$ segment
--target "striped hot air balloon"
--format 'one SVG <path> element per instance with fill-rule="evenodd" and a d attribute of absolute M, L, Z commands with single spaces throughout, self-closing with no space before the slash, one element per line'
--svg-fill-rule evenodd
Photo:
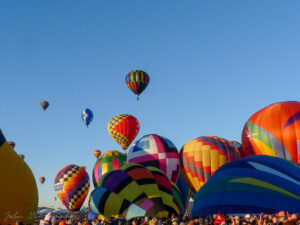
<path fill-rule="evenodd" d="M 148 85 L 150 81 L 150 78 L 147 73 L 141 70 L 135 70 L 128 73 L 125 79 L 127 85 L 131 91 L 137 95 L 137 100 L 139 100 L 139 95 L 145 90 Z"/>

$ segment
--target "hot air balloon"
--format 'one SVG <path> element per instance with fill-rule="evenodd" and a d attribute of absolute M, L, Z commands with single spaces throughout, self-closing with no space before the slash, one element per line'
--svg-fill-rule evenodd
<path fill-rule="evenodd" d="M 79 211 L 88 193 L 90 185 L 89 177 L 84 167 L 80 167 L 76 165 L 68 165 L 59 171 L 55 178 L 55 185 L 54 187 L 56 192 L 62 203 L 68 210 L 73 211 Z"/>
<path fill-rule="evenodd" d="M 158 184 L 156 180 L 164 172 L 157 173 L 155 176 L 150 169 L 138 164 L 126 164 L 119 169 L 107 173 L 100 179 L 100 186 L 93 191 L 90 196 L 89 203 L 90 210 L 97 214 L 101 214 L 107 217 L 117 216 L 120 218 L 130 219 L 134 217 L 146 216 L 153 217 L 171 217 L 170 212 L 179 212 L 180 209 L 177 206 L 173 201 L 173 199 L 179 199 L 173 195 L 173 187 L 169 180 L 164 175 Z M 155 167 L 154 170 L 158 170 Z"/>
<path fill-rule="evenodd" d="M 92 121 L 93 119 L 93 113 L 90 109 L 86 108 L 88 109 L 83 110 L 82 114 L 82 118 L 83 122 L 86 124 L 87 128 Z"/>
<path fill-rule="evenodd" d="M 151 135 L 146 135 L 141 138 L 137 141 L 129 148 L 127 158 L 128 163 L 137 163 L 146 166 L 152 166 L 157 168 L 163 171 L 171 181 L 175 183 L 178 177 L 180 164 L 179 155 L 176 146 L 168 139 L 164 137 L 154 134 L 149 134 Z"/>
<path fill-rule="evenodd" d="M 9 146 L 13 149 L 14 149 L 16 144 L 14 143 L 16 142 L 10 141 L 12 142 L 8 142 Z"/>
<path fill-rule="evenodd" d="M 24 161 L 25 157 L 23 154 L 19 154 L 19 155 Z"/>
<path fill-rule="evenodd" d="M 282 210 L 291 213 L 300 213 L 300 168 L 298 164 L 280 158 L 263 155 L 256 155 L 228 163 L 219 168 L 212 178 L 202 187 L 196 195 L 192 216 L 204 216 L 211 215 L 215 213 L 242 214 L 248 213 L 255 214 L 263 213 L 274 214 Z"/>
<path fill-rule="evenodd" d="M 125 79 L 127 85 L 130 89 L 131 91 L 137 95 L 137 100 L 139 100 L 139 95 L 145 90 L 148 85 L 150 81 L 150 78 L 146 72 L 139 70 L 135 70 L 128 73 Z"/>
<path fill-rule="evenodd" d="M 49 102 L 47 101 L 42 101 L 40 104 L 44 111 L 48 108 L 49 104 Z"/>
<path fill-rule="evenodd" d="M 126 114 L 121 114 L 114 117 L 109 121 L 108 126 L 108 131 L 111 136 L 125 151 L 135 138 L 137 136 L 140 127 L 139 122 L 134 116 Z"/>
<path fill-rule="evenodd" d="M 99 186 L 99 182 L 101 178 L 105 173 L 115 170 L 117 170 L 126 163 L 126 155 L 117 151 L 107 151 L 98 159 L 94 167 L 93 172 L 93 183 L 95 188 Z"/>
<path fill-rule="evenodd" d="M 39 180 L 39 181 L 42 185 L 45 181 L 45 177 L 40 177 Z"/>
<path fill-rule="evenodd" d="M 181 193 L 181 199 L 183 206 L 183 211 L 180 213 L 183 214 L 186 212 L 189 202 L 192 192 L 191 190 L 184 180 L 181 174 L 180 172 L 177 180 L 176 185 L 179 189 Z"/>
<path fill-rule="evenodd" d="M 197 192 L 214 173 L 219 167 L 228 162 L 235 160 L 240 159 L 240 155 L 238 149 L 229 141 L 225 139 L 213 136 L 201 136 L 203 137 L 196 138 L 186 143 L 182 148 L 180 154 L 180 167 L 181 173 L 184 179 L 193 192 Z"/>
<path fill-rule="evenodd" d="M 242 134 L 242 143 L 244 149 L 252 149 L 258 155 L 262 154 L 265 155 L 276 156 L 299 163 L 300 163 L 300 102 L 281 102 L 265 107 L 254 114 L 249 118 L 244 127 Z"/>
<path fill-rule="evenodd" d="M 93 153 L 94 156 L 98 159 L 101 155 L 101 151 L 99 150 L 95 150 Z"/>
<path fill-rule="evenodd" d="M 11 148 L 0 130 L 0 200 L 0 224 L 16 224 L 17 221 L 20 220 L 25 224 L 34 224 L 35 215 L 37 211 L 38 203 L 38 192 L 35 179 L 33 174 L 31 170 L 27 164 L 19 156 L 15 151 L 11 151 Z"/>
<path fill-rule="evenodd" d="M 237 148 L 238 152 L 239 150 L 240 156 L 241 159 L 246 157 L 254 155 L 254 153 L 250 151 L 245 151 L 242 146 L 242 144 L 236 141 L 229 141 Z"/>
<path fill-rule="evenodd" d="M 57 197 L 53 197 L 53 200 L 56 201 L 57 199 Z"/>

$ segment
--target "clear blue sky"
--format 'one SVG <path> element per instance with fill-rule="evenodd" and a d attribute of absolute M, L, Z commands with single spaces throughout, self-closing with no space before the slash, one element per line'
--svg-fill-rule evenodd
<path fill-rule="evenodd" d="M 146 134 L 155 133 L 169 138 L 180 149 L 188 140 L 205 135 L 215 135 L 232 140 L 240 140 L 242 128 L 246 120 L 259 109 L 274 102 L 289 100 L 299 100 L 300 66 L 300 1 L 261 1 L 247 0 L 243 1 L 155 0 L 97 0 L 93 1 L 57 0 L 48 1 L 34 0 L 1 0 L 0 5 L 0 42 L 1 114 L 0 118 L 1 128 L 7 139 L 16 142 L 16 152 L 24 154 L 36 178 L 44 175 L 47 180 L 43 186 L 38 183 L 40 206 L 50 206 L 61 207 L 60 201 L 53 202 L 52 198 L 56 196 L 53 186 L 54 178 L 58 171 L 66 165 L 71 164 L 86 166 L 91 179 L 92 169 L 95 162 L 93 150 L 98 148 L 103 152 L 109 150 L 122 150 L 107 133 L 107 124 L 111 117 L 123 113 L 131 114 L 138 118 L 141 126 L 138 138 Z M 142 95 L 139 103 L 125 84 L 124 79 L 127 73 L 134 69 L 141 69 L 147 71 L 151 78 L 150 84 Z M 88 107 L 94 111 L 94 120 L 87 130 L 81 119 L 82 110 Z M 39 105 L 42 100 L 48 100 L 51 104 L 45 113 Z"/>

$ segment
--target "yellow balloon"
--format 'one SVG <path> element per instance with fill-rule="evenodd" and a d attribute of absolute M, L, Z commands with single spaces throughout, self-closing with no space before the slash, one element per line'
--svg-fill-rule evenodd
<path fill-rule="evenodd" d="M 38 201 L 38 192 L 36 182 L 33 173 L 29 167 L 9 145 L 5 138 L 0 130 L 0 200 L 0 224 L 14 224 L 19 220 L 26 224 L 34 224 L 34 218 L 37 211 Z"/>

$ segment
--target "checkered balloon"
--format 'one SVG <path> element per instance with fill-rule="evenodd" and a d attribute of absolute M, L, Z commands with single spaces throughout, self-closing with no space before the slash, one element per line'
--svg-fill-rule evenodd
<path fill-rule="evenodd" d="M 144 166 L 150 166 L 155 167 L 163 171 L 170 180 L 175 183 L 177 181 L 179 172 L 180 165 L 179 154 L 174 144 L 168 139 L 164 137 L 154 134 L 146 135 L 141 138 L 130 147 L 128 151 L 127 160 L 128 163 L 136 163 L 140 164 Z"/>
<path fill-rule="evenodd" d="M 90 186 L 89 177 L 84 167 L 80 167 L 76 165 L 68 165 L 59 171 L 55 178 L 55 183 L 54 187 L 56 192 L 62 203 L 68 210 L 73 211 L 79 211 L 87 196 Z"/>
<path fill-rule="evenodd" d="M 126 150 L 128 147 L 136 137 L 139 131 L 140 126 L 139 122 L 134 116 L 126 114 L 121 114 L 114 117 L 109 121 L 108 128 L 109 133 L 114 140 L 124 149 L 122 150 Z"/>

